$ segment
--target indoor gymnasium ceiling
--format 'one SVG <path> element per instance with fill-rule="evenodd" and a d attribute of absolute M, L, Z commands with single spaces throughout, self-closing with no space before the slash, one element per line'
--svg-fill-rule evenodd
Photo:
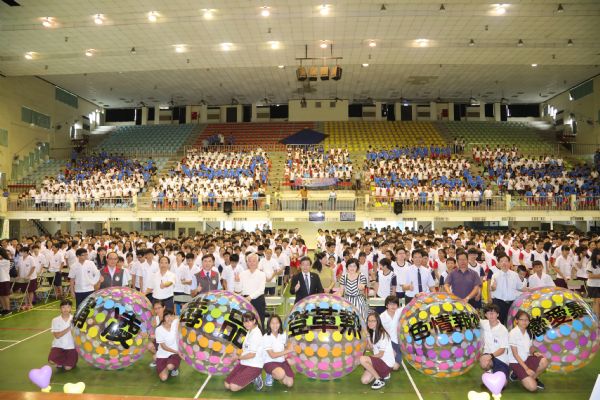
<path fill-rule="evenodd" d="M 445 100 L 464 101 L 473 96 L 483 101 L 540 102 L 600 72 L 600 0 L 556 2 L 545 0 L 514 0 L 500 8 L 494 1 L 468 0 L 428 1 L 327 0 L 326 12 L 322 12 L 322 3 L 313 1 L 253 0 L 106 0 L 15 0 L 22 6 L 13 8 L 0 1 L 0 72 L 7 76 L 36 75 L 101 105 L 115 107 L 160 104 L 196 104 L 203 100 L 211 104 L 228 104 L 234 98 L 241 103 L 264 102 L 264 98 L 276 103 L 292 98 L 344 98 L 357 101 L 374 100 Z M 333 51 L 343 69 L 342 80 L 301 84 L 296 79 L 297 57 L 304 57 L 307 44 L 309 57 L 330 56 Z M 322 60 L 304 62 L 305 66 L 322 65 Z M 148 17 L 155 10 L 156 22 L 151 22 Z M 95 24 L 96 15 L 100 14 L 101 24 Z M 262 16 L 266 6 L 270 16 Z"/>

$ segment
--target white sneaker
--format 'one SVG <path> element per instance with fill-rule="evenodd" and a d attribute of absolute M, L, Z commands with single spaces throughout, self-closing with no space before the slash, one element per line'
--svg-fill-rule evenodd
<path fill-rule="evenodd" d="M 153 362 L 149 363 L 149 367 L 154 368 L 156 367 L 156 363 L 155 361 L 151 361 Z"/>
<path fill-rule="evenodd" d="M 260 375 L 254 380 L 254 384 L 256 391 L 259 391 L 263 389 L 264 383 L 261 375 Z"/>
<path fill-rule="evenodd" d="M 384 378 L 383 377 L 384 381 L 388 381 L 391 377 L 391 373 L 389 374 L 385 377 Z"/>
<path fill-rule="evenodd" d="M 371 386 L 371 388 L 375 390 L 383 388 L 385 385 L 385 381 L 380 379 L 378 379 L 374 381 L 374 382 Z"/>
<path fill-rule="evenodd" d="M 266 387 L 272 387 L 273 385 L 273 378 L 271 374 L 266 374 L 265 380 L 264 382 Z"/>
<path fill-rule="evenodd" d="M 175 377 L 179 375 L 179 373 L 178 369 L 175 369 L 171 371 L 170 374 L 173 377 Z"/>

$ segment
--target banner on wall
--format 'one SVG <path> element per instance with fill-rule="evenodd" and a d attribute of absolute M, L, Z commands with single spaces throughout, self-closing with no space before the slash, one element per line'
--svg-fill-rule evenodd
<path fill-rule="evenodd" d="M 333 186 L 337 184 L 337 178 L 298 178 L 293 182 L 297 186 L 304 186 L 309 188 L 311 187 L 315 188 L 316 187 L 324 187 Z"/>

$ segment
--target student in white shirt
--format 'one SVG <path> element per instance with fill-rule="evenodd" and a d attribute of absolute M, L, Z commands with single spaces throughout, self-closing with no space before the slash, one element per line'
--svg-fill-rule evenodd
<path fill-rule="evenodd" d="M 142 280 L 143 274 L 143 268 L 142 264 L 144 263 L 145 259 L 145 251 L 138 251 L 136 254 L 136 259 L 131 263 L 130 267 L 130 271 L 132 278 L 134 287 L 139 291 L 141 291 Z"/>
<path fill-rule="evenodd" d="M 176 281 L 174 289 L 174 297 L 181 296 L 191 296 L 191 288 L 193 281 L 193 277 L 195 273 L 199 272 L 198 267 L 194 263 L 194 255 L 191 253 L 185 256 L 183 252 L 179 252 L 176 257 L 184 260 L 176 267 Z M 177 301 L 175 302 L 176 310 L 176 314 L 178 315 L 183 303 Z"/>
<path fill-rule="evenodd" d="M 171 309 L 165 309 L 160 325 L 156 328 L 155 335 L 158 346 L 156 354 L 156 370 L 162 382 L 167 380 L 169 375 L 173 377 L 180 375 L 178 370 L 181 360 L 179 355 L 178 342 L 178 332 L 179 320 Z"/>
<path fill-rule="evenodd" d="M 479 358 L 480 365 L 483 370 L 491 373 L 500 372 L 504 373 L 506 377 L 505 387 L 508 383 L 509 379 L 509 365 L 508 356 L 509 334 L 507 329 L 499 320 L 500 310 L 498 306 L 494 304 L 490 304 L 485 307 L 484 312 L 486 319 L 480 321 L 480 325 L 484 342 L 483 354 Z"/>
<path fill-rule="evenodd" d="M 528 287 L 527 291 L 532 291 L 538 288 L 547 287 L 554 287 L 555 283 L 549 275 L 544 272 L 544 264 L 540 261 L 537 260 L 532 262 L 533 272 L 534 272 L 528 279 Z"/>
<path fill-rule="evenodd" d="M 376 279 L 375 286 L 376 296 L 380 298 L 385 298 L 396 293 L 397 279 L 393 271 L 390 260 L 386 258 L 379 259 L 379 265 L 380 267 L 376 274 Z M 381 312 L 383 310 L 377 310 Z"/>
<path fill-rule="evenodd" d="M 428 261 L 428 257 L 427 252 L 423 249 L 417 249 L 412 252 L 412 261 L 413 265 L 409 266 L 405 274 L 406 281 L 402 282 L 405 293 L 405 304 L 408 304 L 418 293 L 431 293 L 435 288 L 435 282 L 429 270 L 425 266 Z"/>
<path fill-rule="evenodd" d="M 164 312 L 166 310 L 165 303 L 161 300 L 157 300 L 153 302 L 153 307 L 152 311 L 153 315 L 151 322 L 153 328 L 149 334 L 149 341 L 147 345 L 147 349 L 149 350 L 152 355 L 153 361 L 148 365 L 152 368 L 156 367 L 156 354 L 158 349 L 158 345 L 156 341 L 156 329 L 160 324 L 163 318 Z"/>
<path fill-rule="evenodd" d="M 176 279 L 175 275 L 170 270 L 170 259 L 166 256 L 161 256 L 159 260 L 159 271 L 153 274 L 151 280 L 151 284 L 147 289 L 147 293 L 152 295 L 153 300 L 163 300 L 167 309 L 174 309 L 173 297 L 174 295 L 174 287 Z"/>
<path fill-rule="evenodd" d="M 506 323 L 509 309 L 513 302 L 521 293 L 523 285 L 517 273 L 509 269 L 510 265 L 510 261 L 509 256 L 505 254 L 498 255 L 499 270 L 493 274 L 491 282 L 492 298 L 493 304 L 499 307 L 500 322 Z"/>
<path fill-rule="evenodd" d="M 398 340 L 398 323 L 400 318 L 401 312 L 399 309 L 399 300 L 395 295 L 391 295 L 385 298 L 385 306 L 386 310 L 380 314 L 381 323 L 388 334 L 392 343 L 392 347 L 394 351 L 395 359 L 394 370 L 398 370 L 402 362 L 402 355 Z"/>
<path fill-rule="evenodd" d="M 587 282 L 588 292 L 588 296 L 593 299 L 593 310 L 600 319 L 600 248 L 596 248 L 592 251 L 591 260 L 587 268 L 588 278 Z"/>
<path fill-rule="evenodd" d="M 61 315 L 54 318 L 51 325 L 51 331 L 54 337 L 48 358 L 48 362 L 58 368 L 63 368 L 67 371 L 75 367 L 78 359 L 78 354 L 75 348 L 71 328 L 72 315 L 71 314 L 72 305 L 70 300 L 63 299 L 60 304 Z"/>
<path fill-rule="evenodd" d="M 385 387 L 385 380 L 389 379 L 390 375 L 395 363 L 395 357 L 390 338 L 382 324 L 379 314 L 372 312 L 367 319 L 367 326 L 369 334 L 369 338 L 368 347 L 371 348 L 373 355 L 369 356 L 364 355 L 360 357 L 360 362 L 365 370 L 361 377 L 361 383 L 365 385 L 372 383 L 371 388 L 376 390 Z"/>
<path fill-rule="evenodd" d="M 4 248 L 0 246 L 0 306 L 3 308 L 0 312 L 0 316 L 4 316 L 11 313 L 10 302 L 11 285 L 10 276 L 10 256 L 8 251 Z"/>
<path fill-rule="evenodd" d="M 295 374 L 286 359 L 287 355 L 293 353 L 292 344 L 287 341 L 287 336 L 283 329 L 283 325 L 280 317 L 274 314 L 269 319 L 266 325 L 266 332 L 263 337 L 264 355 L 264 369 L 266 373 L 265 386 L 272 386 L 273 382 L 273 378 L 286 386 L 292 388 Z"/>
<path fill-rule="evenodd" d="M 243 342 L 242 355 L 233 354 L 232 358 L 232 362 L 239 361 L 225 380 L 224 384 L 225 388 L 233 392 L 240 391 L 249 384 L 254 381 L 256 390 L 260 391 L 264 385 L 261 375 L 264 364 L 263 357 L 263 336 L 260 330 L 258 322 L 254 313 L 250 312 L 245 312 L 242 317 L 243 324 L 247 332 Z"/>
<path fill-rule="evenodd" d="M 567 281 L 571 279 L 571 275 L 574 265 L 573 258 L 570 253 L 570 247 L 567 245 L 563 245 L 561 248 L 561 255 L 557 257 L 552 268 L 553 268 L 557 275 L 555 282 L 558 287 L 567 288 Z"/>
<path fill-rule="evenodd" d="M 49 259 L 48 270 L 50 273 L 54 273 L 54 278 L 53 276 L 52 282 L 54 289 L 56 298 L 62 298 L 62 269 L 65 263 L 64 256 L 60 250 L 60 245 L 58 242 L 54 242 L 51 247 Z"/>
<path fill-rule="evenodd" d="M 84 248 L 79 248 L 76 252 L 77 261 L 70 267 L 69 274 L 71 295 L 76 299 L 76 307 L 80 305 L 87 297 L 93 293 L 95 284 L 99 281 L 100 273 L 94 263 L 88 259 L 88 251 Z"/>
<path fill-rule="evenodd" d="M 539 352 L 535 351 L 533 344 L 533 340 L 527 329 L 530 322 L 530 317 L 528 313 L 520 309 L 516 314 L 515 319 L 517 326 L 512 329 L 509 334 L 509 356 L 510 368 L 518 380 L 520 380 L 524 388 L 531 392 L 545 389 L 544 385 L 538 378 L 545 370 L 549 364 L 548 360 Z"/>

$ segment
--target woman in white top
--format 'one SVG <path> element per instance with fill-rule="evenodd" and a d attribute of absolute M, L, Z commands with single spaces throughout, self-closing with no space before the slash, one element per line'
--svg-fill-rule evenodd
<path fill-rule="evenodd" d="M 10 258 L 8 252 L 2 247 L 0 247 L 0 306 L 2 307 L 2 311 L 0 312 L 0 316 L 6 315 L 10 313 L 10 292 L 11 288 L 10 275 Z"/>
<path fill-rule="evenodd" d="M 231 357 L 233 362 L 239 360 L 239 362 L 234 368 L 225 380 L 224 385 L 226 389 L 236 392 L 241 390 L 253 381 L 255 385 L 256 390 L 260 391 L 264 384 L 261 376 L 263 365 L 263 337 L 259 327 L 256 316 L 251 312 L 245 312 L 242 318 L 244 327 L 247 331 L 244 341 L 241 355 L 236 354 Z"/>
<path fill-rule="evenodd" d="M 179 320 L 171 309 L 165 309 L 160 325 L 156 329 L 155 334 L 158 347 L 156 354 L 156 370 L 162 382 L 167 380 L 169 375 L 174 377 L 180 374 L 178 370 L 181 359 L 179 355 L 178 344 L 178 330 Z"/>
<path fill-rule="evenodd" d="M 273 378 L 279 381 L 288 387 L 292 387 L 295 375 L 292 369 L 286 359 L 287 355 L 293 352 L 291 342 L 288 342 L 286 333 L 284 333 L 281 318 L 277 315 L 272 315 L 269 319 L 267 325 L 266 332 L 263 338 L 264 354 L 264 369 L 267 373 L 265 382 L 266 386 L 272 386 Z"/>
<path fill-rule="evenodd" d="M 389 378 L 395 363 L 395 356 L 390 337 L 383 326 L 379 314 L 372 312 L 367 319 L 367 325 L 369 333 L 369 346 L 372 350 L 373 356 L 367 356 L 364 355 L 360 357 L 360 362 L 365 370 L 361 378 L 361 382 L 366 385 L 372 382 L 371 389 L 380 389 L 385 386 L 385 380 Z"/>
<path fill-rule="evenodd" d="M 68 371 L 76 366 L 78 358 L 78 354 L 75 349 L 73 337 L 71 331 L 71 323 L 72 319 L 71 310 L 72 306 L 71 301 L 66 299 L 61 301 L 60 305 L 61 315 L 52 319 L 51 331 L 54 337 L 48 358 L 48 362 L 58 368 L 63 368 Z"/>
<path fill-rule="evenodd" d="M 156 341 L 156 337 L 155 333 L 157 328 L 160 324 L 163 318 L 165 309 L 166 309 L 164 301 L 160 300 L 156 300 L 153 304 L 153 313 L 154 315 L 151 322 L 153 328 L 149 335 L 149 341 L 147 345 L 147 349 L 152 353 L 153 361 L 148 365 L 153 369 L 156 365 L 156 354 L 158 349 L 158 345 Z"/>
<path fill-rule="evenodd" d="M 161 256 L 159 259 L 159 270 L 153 274 L 151 283 L 147 289 L 147 293 L 151 293 L 154 300 L 164 300 L 167 309 L 174 309 L 173 297 L 174 295 L 174 287 L 176 279 L 175 275 L 170 270 L 170 259 L 166 256 Z"/>
<path fill-rule="evenodd" d="M 596 315 L 600 318 L 600 248 L 596 248 L 592 251 L 591 260 L 587 268 L 588 278 L 587 283 L 588 289 L 588 293 L 589 297 L 593 299 L 593 308 Z"/>
<path fill-rule="evenodd" d="M 549 364 L 548 360 L 539 352 L 535 351 L 533 344 L 533 340 L 528 330 L 530 319 L 529 314 L 523 310 L 519 310 L 516 315 L 515 319 L 517 326 L 510 331 L 509 336 L 509 344 L 510 348 L 509 355 L 510 368 L 518 380 L 520 380 L 524 388 L 531 392 L 545 389 L 544 385 L 538 378 L 545 370 Z"/>

